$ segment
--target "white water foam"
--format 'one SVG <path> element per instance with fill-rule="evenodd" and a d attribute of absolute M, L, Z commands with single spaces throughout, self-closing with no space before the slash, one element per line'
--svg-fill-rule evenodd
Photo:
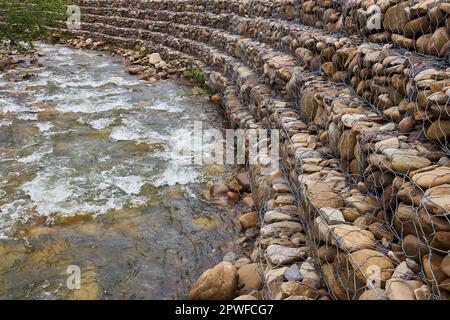
<path fill-rule="evenodd" d="M 122 125 L 113 128 L 110 135 L 110 138 L 117 141 L 125 141 L 148 142 L 156 142 L 161 141 L 163 142 L 167 140 L 167 137 L 165 137 L 159 133 L 154 131 L 150 131 L 137 120 L 131 117 L 127 117 L 122 119 Z"/>
<path fill-rule="evenodd" d="M 22 106 L 15 103 L 14 102 L 12 99 L 4 98 L 0 98 L 0 113 L 16 113 L 26 111 L 28 110 Z"/>
<path fill-rule="evenodd" d="M 179 113 L 184 111 L 184 108 L 180 105 L 178 105 L 171 103 L 170 104 L 166 102 L 160 102 L 158 103 L 146 106 L 145 108 L 149 110 L 160 111 L 164 111 L 174 113 Z"/>
<path fill-rule="evenodd" d="M 160 176 L 151 182 L 153 185 L 158 187 L 163 186 L 167 186 L 184 185 L 197 182 L 200 175 L 194 168 L 188 166 L 184 166 L 179 164 L 175 162 L 171 162 L 164 172 Z"/>
<path fill-rule="evenodd" d="M 89 123 L 92 127 L 93 129 L 100 130 L 104 129 L 110 126 L 115 120 L 114 118 L 100 118 L 102 119 L 98 119 L 90 121 Z"/>
<path fill-rule="evenodd" d="M 117 77 L 109 77 L 103 80 L 85 79 L 75 79 L 72 81 L 61 81 L 56 83 L 59 85 L 60 89 L 68 89 L 72 88 L 79 89 L 79 88 L 94 89 L 101 88 L 109 86 L 122 87 L 120 88 L 126 87 L 130 87 L 140 85 L 141 83 L 140 81 L 132 79 L 128 79 Z"/>
<path fill-rule="evenodd" d="M 26 121 L 36 121 L 38 120 L 38 116 L 37 113 L 20 113 L 17 117 L 18 119 Z"/>
<path fill-rule="evenodd" d="M 3 127 L 10 127 L 8 126 L 12 125 L 13 122 L 10 120 L 1 120 L 0 123 L 0 128 Z"/>
<path fill-rule="evenodd" d="M 116 176 L 115 172 L 123 170 L 123 168 L 114 168 L 108 171 L 88 173 L 80 177 L 75 169 L 49 167 L 42 171 L 32 180 L 22 185 L 21 190 L 29 196 L 30 200 L 26 202 L 5 207 L 0 209 L 0 217 L 5 211 L 10 216 L 26 218 L 29 214 L 31 207 L 38 214 L 45 217 L 50 217 L 54 214 L 65 216 L 71 216 L 79 214 L 91 214 L 94 216 L 104 214 L 113 209 L 118 210 L 122 209 L 126 205 L 141 205 L 149 200 L 145 197 L 137 197 L 142 187 L 147 182 L 143 177 L 134 175 L 124 176 Z M 28 207 L 28 212 L 21 212 L 26 209 Z"/>
<path fill-rule="evenodd" d="M 25 157 L 18 159 L 18 162 L 25 163 L 29 163 L 36 162 L 40 160 L 45 156 L 52 153 L 53 151 L 54 150 L 50 147 L 45 146 L 40 148 L 39 149 L 39 150 L 26 157 Z"/>
<path fill-rule="evenodd" d="M 36 126 L 42 134 L 43 133 L 48 132 L 52 127 L 53 129 L 53 124 L 50 122 L 39 122 L 35 124 Z"/>
<path fill-rule="evenodd" d="M 143 178 L 139 176 L 128 176 L 124 177 L 118 177 L 114 179 L 115 183 L 116 186 L 129 195 L 135 195 L 139 194 L 141 189 L 144 184 L 145 186 L 145 182 Z"/>

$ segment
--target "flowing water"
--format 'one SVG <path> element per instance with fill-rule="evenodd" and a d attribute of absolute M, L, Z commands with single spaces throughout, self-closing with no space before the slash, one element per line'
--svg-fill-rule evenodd
<path fill-rule="evenodd" d="M 191 159 L 180 150 L 191 144 L 191 134 L 194 121 L 203 121 L 203 127 L 224 127 L 224 118 L 217 106 L 211 105 L 200 89 L 174 79 L 151 85 L 128 74 L 119 59 L 99 52 L 79 51 L 65 47 L 39 44 L 38 48 L 43 55 L 29 73 L 36 74 L 31 79 L 15 81 L 17 71 L 0 76 L 0 298 L 31 299 L 101 298 L 106 299 L 169 299 L 186 297 L 189 286 L 202 271 L 218 262 L 225 253 L 237 250 L 234 218 L 227 209 L 214 207 L 208 197 L 208 185 L 229 175 L 232 168 L 215 165 L 193 165 Z M 69 266 L 78 266 L 81 272 L 81 290 L 70 290 L 67 285 Z"/>

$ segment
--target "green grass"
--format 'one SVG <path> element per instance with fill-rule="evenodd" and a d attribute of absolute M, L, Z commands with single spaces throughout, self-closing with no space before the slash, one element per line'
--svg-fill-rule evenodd
<path fill-rule="evenodd" d="M 50 38 L 51 34 L 46 27 L 59 27 L 66 18 L 66 10 L 69 0 L 0 0 L 0 40 L 6 42 L 10 48 L 22 51 L 29 51 L 34 49 L 32 42 L 37 39 Z"/>
<path fill-rule="evenodd" d="M 184 71 L 184 76 L 188 78 L 194 79 L 195 81 L 201 85 L 203 85 L 205 81 L 204 75 L 202 71 L 199 69 L 188 69 Z"/>

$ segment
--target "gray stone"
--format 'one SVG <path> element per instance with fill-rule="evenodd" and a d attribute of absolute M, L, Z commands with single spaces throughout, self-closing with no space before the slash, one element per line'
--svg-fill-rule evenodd
<path fill-rule="evenodd" d="M 257 227 L 253 227 L 248 229 L 245 231 L 245 237 L 249 238 L 250 239 L 256 238 L 257 237 L 259 233 L 259 229 Z"/>
<path fill-rule="evenodd" d="M 153 53 L 149 55 L 148 54 L 148 59 L 150 64 L 153 65 L 155 65 L 162 61 L 162 59 L 159 53 Z"/>
<path fill-rule="evenodd" d="M 236 254 L 234 252 L 230 252 L 226 254 L 223 259 L 224 262 L 229 262 L 233 264 L 236 260 Z"/>
<path fill-rule="evenodd" d="M 267 257 L 270 263 L 277 266 L 280 265 L 284 265 L 295 262 L 300 261 L 304 259 L 306 255 L 303 251 L 297 248 L 286 247 L 279 245 L 270 245 L 266 251 Z"/>
<path fill-rule="evenodd" d="M 264 226 L 261 230 L 261 236 L 264 237 L 268 237 L 275 236 L 279 237 L 283 235 L 288 235 L 288 236 L 295 233 L 300 232 L 303 230 L 302 226 L 300 223 L 287 221 L 284 221 L 280 222 L 274 223 Z"/>
<path fill-rule="evenodd" d="M 285 279 L 289 281 L 300 281 L 304 278 L 303 277 L 300 273 L 300 270 L 297 264 L 293 264 L 291 267 L 287 268 L 284 274 Z"/>

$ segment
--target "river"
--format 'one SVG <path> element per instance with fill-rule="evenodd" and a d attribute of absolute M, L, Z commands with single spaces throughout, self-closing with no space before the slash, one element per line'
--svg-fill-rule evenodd
<path fill-rule="evenodd" d="M 202 121 L 205 127 L 223 128 L 225 124 L 222 110 L 209 102 L 208 96 L 201 89 L 181 80 L 166 80 L 150 84 L 128 74 L 120 59 L 101 52 L 82 51 L 60 46 L 37 44 L 40 54 L 39 63 L 27 68 L 31 76 L 17 80 L 17 70 L 0 74 L 0 299 L 168 299 L 185 298 L 191 284 L 203 271 L 218 262 L 228 252 L 238 250 L 235 218 L 229 209 L 214 206 L 208 196 L 208 189 L 213 182 L 223 180 L 234 168 L 217 165 L 195 165 L 180 150 L 191 143 L 191 133 L 195 121 Z M 66 285 L 74 267 L 81 271 L 81 289 L 74 290 Z"/>

